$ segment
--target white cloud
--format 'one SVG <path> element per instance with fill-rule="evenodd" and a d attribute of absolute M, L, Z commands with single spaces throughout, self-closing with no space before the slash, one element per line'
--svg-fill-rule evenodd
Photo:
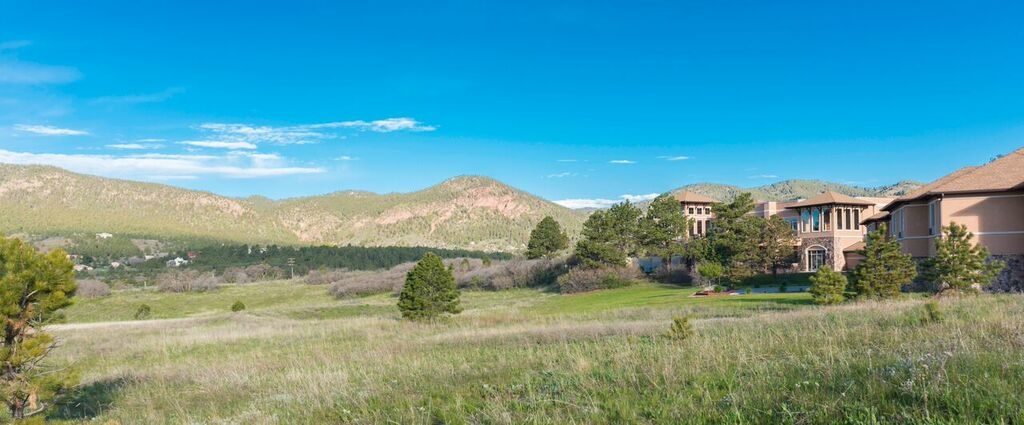
<path fill-rule="evenodd" d="M 687 156 L 686 156 L 659 156 L 658 159 L 663 159 L 669 161 L 676 161 L 687 160 L 691 158 Z"/>
<path fill-rule="evenodd" d="M 637 195 L 629 194 L 621 195 L 618 200 L 597 198 L 591 199 L 569 199 L 554 201 L 555 203 L 571 209 L 592 208 L 599 209 L 608 208 L 616 204 L 627 200 L 633 203 L 650 200 L 655 198 L 660 195 L 658 193 Z"/>
<path fill-rule="evenodd" d="M 167 139 L 157 138 L 143 138 L 145 139 L 140 139 L 136 140 L 137 142 L 144 143 L 154 143 L 165 142 L 166 140 Z"/>
<path fill-rule="evenodd" d="M 559 178 L 574 177 L 578 175 L 577 173 L 569 172 L 562 172 L 560 173 L 549 174 L 545 177 L 548 178 Z"/>
<path fill-rule="evenodd" d="M 46 65 L 21 61 L 10 58 L 0 58 L 0 83 L 17 84 L 58 84 L 71 82 L 81 78 L 81 73 L 76 69 L 71 67 Z"/>
<path fill-rule="evenodd" d="M 358 159 L 358 158 L 346 155 L 344 155 L 336 158 L 334 159 L 337 161 L 353 161 Z"/>
<path fill-rule="evenodd" d="M 613 160 L 609 161 L 609 163 L 614 164 L 636 164 L 636 161 L 630 160 L 620 159 L 616 159 L 618 160 Z"/>
<path fill-rule="evenodd" d="M 183 141 L 185 142 L 180 142 L 180 144 L 198 147 L 220 149 L 257 149 L 256 145 L 252 143 L 238 141 L 234 142 L 228 141 Z"/>
<path fill-rule="evenodd" d="M 124 143 L 120 144 L 112 144 L 106 145 L 107 148 L 125 150 L 137 150 L 158 149 L 163 147 L 163 145 L 147 143 Z"/>
<path fill-rule="evenodd" d="M 755 175 L 749 176 L 749 178 L 754 179 L 773 179 L 778 178 L 778 176 L 773 174 L 761 174 L 759 175 Z"/>
<path fill-rule="evenodd" d="M 34 125 L 18 124 L 13 127 L 17 131 L 29 133 L 46 136 L 67 136 L 88 135 L 89 133 L 85 131 L 42 125 Z"/>
<path fill-rule="evenodd" d="M 344 139 L 345 135 L 339 134 L 339 130 L 371 131 L 385 133 L 399 131 L 423 132 L 436 130 L 435 126 L 425 125 L 411 118 L 389 118 L 381 120 L 369 121 L 358 120 L 276 127 L 270 126 L 258 126 L 236 123 L 202 123 L 198 128 L 210 134 L 210 139 L 228 141 L 243 141 L 255 144 L 267 143 L 281 145 L 316 143 L 323 140 L 338 139 Z"/>
<path fill-rule="evenodd" d="M 196 178 L 200 176 L 214 176 L 232 178 L 257 178 L 322 173 L 326 171 L 322 168 L 294 167 L 283 165 L 284 160 L 278 156 L 270 154 L 230 153 L 226 155 L 183 155 L 149 154 L 119 156 L 111 155 L 76 154 L 43 154 L 9 151 L 0 149 L 0 163 L 23 164 L 38 164 L 55 166 L 78 172 L 113 177 L 121 177 L 163 180 Z"/>

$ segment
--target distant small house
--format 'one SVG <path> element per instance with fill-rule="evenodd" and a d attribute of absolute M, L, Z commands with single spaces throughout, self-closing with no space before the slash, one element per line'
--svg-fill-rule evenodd
<path fill-rule="evenodd" d="M 122 266 L 123 264 L 119 262 L 115 261 L 110 263 L 110 267 L 116 269 Z"/>
<path fill-rule="evenodd" d="M 80 264 L 78 264 L 73 267 L 74 271 L 78 272 L 87 271 L 92 271 L 93 267 L 86 265 Z"/>
<path fill-rule="evenodd" d="M 104 233 L 106 232 L 102 233 L 97 233 L 96 236 L 99 239 L 108 239 L 113 237 L 114 235 L 110 233 Z"/>
<path fill-rule="evenodd" d="M 176 257 L 175 259 L 170 260 L 166 262 L 166 266 L 169 267 L 180 267 L 189 263 L 189 261 L 184 259 L 180 257 Z"/>

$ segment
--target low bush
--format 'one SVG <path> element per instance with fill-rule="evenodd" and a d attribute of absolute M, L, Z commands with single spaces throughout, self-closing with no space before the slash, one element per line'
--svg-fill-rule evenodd
<path fill-rule="evenodd" d="M 303 279 L 304 283 L 311 285 L 324 285 L 333 284 L 343 279 L 348 272 L 343 269 L 319 269 L 310 271 Z"/>
<path fill-rule="evenodd" d="M 218 287 L 220 280 L 213 272 L 201 273 L 195 270 L 171 270 L 160 275 L 156 278 L 157 290 L 165 292 L 200 292 L 212 290 Z"/>
<path fill-rule="evenodd" d="M 92 279 L 77 280 L 76 296 L 84 298 L 96 298 L 109 296 L 111 292 L 110 286 L 101 281 Z"/>
<path fill-rule="evenodd" d="M 847 276 L 835 271 L 828 267 L 823 267 L 814 275 L 810 277 L 811 285 L 810 292 L 815 302 L 819 304 L 837 304 L 844 301 L 844 295 L 847 285 Z M 784 293 L 784 290 L 779 291 Z"/>
<path fill-rule="evenodd" d="M 636 267 L 623 266 L 619 267 L 595 268 L 576 268 L 557 278 L 561 293 L 575 293 L 622 287 L 631 285 L 641 278 L 640 270 Z"/>
<path fill-rule="evenodd" d="M 244 267 L 231 267 L 226 269 L 221 277 L 225 283 L 241 284 L 282 279 L 285 275 L 284 270 L 278 267 L 271 266 L 267 264 L 257 264 Z"/>
<path fill-rule="evenodd" d="M 141 304 L 134 314 L 134 319 L 139 320 L 143 320 L 148 319 L 151 315 L 151 307 L 147 304 Z"/>
<path fill-rule="evenodd" d="M 405 263 L 383 271 L 339 271 L 327 272 L 327 275 L 316 279 L 328 279 L 332 282 L 327 292 L 339 298 L 358 297 L 390 292 L 396 294 L 401 291 L 407 274 L 416 263 Z"/>
<path fill-rule="evenodd" d="M 944 314 L 940 307 L 938 303 L 934 301 L 931 301 L 924 304 L 924 313 L 922 321 L 925 323 L 933 323 L 942 322 L 944 318 Z"/>
<path fill-rule="evenodd" d="M 485 267 L 481 261 L 471 262 L 468 270 L 463 272 L 456 268 L 455 275 L 457 283 L 460 288 L 474 288 L 492 290 L 503 290 L 515 288 L 551 286 L 557 283 L 558 277 L 567 271 L 564 260 L 544 258 L 540 259 L 524 260 L 521 259 L 495 262 Z"/>
<path fill-rule="evenodd" d="M 232 312 L 237 312 L 245 310 L 246 308 L 245 304 L 239 300 L 237 300 L 232 304 L 231 309 Z"/>
<path fill-rule="evenodd" d="M 667 338 L 679 341 L 690 339 L 695 333 L 692 325 L 689 316 L 680 316 L 674 318 L 671 326 L 665 335 Z"/>

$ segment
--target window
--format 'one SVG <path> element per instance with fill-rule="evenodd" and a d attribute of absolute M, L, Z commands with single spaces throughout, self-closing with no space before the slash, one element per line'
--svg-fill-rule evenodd
<path fill-rule="evenodd" d="M 851 216 L 851 209 L 847 208 L 846 210 L 845 208 L 845 221 L 846 225 L 845 229 L 849 231 L 852 227 Z"/>
<path fill-rule="evenodd" d="M 816 271 L 820 268 L 826 264 L 826 253 L 825 249 L 821 248 L 812 248 L 807 251 L 807 259 L 808 271 Z"/>
<path fill-rule="evenodd" d="M 836 211 L 836 230 L 842 230 L 844 229 L 843 225 L 844 221 L 843 220 L 843 214 L 845 210 L 845 209 L 841 208 L 837 208 Z"/>
<path fill-rule="evenodd" d="M 694 213 L 694 207 L 689 207 L 688 210 L 688 214 L 693 215 Z"/>
<path fill-rule="evenodd" d="M 808 224 L 810 220 L 810 215 L 808 210 L 806 209 L 801 209 L 801 231 L 803 232 L 807 232 L 808 230 Z"/>
<path fill-rule="evenodd" d="M 928 203 L 929 227 L 929 235 L 935 235 L 936 225 L 936 208 L 937 206 L 935 202 Z"/>
<path fill-rule="evenodd" d="M 860 210 L 858 207 L 857 209 L 853 209 L 853 229 L 858 230 L 860 229 Z"/>
<path fill-rule="evenodd" d="M 819 232 L 821 229 L 821 210 L 817 207 L 813 207 L 811 210 L 811 232 Z"/>
<path fill-rule="evenodd" d="M 698 220 L 697 222 L 696 220 L 697 230 L 697 234 L 699 235 L 703 235 L 704 231 L 703 230 L 703 225 L 704 221 L 700 220 Z"/>
<path fill-rule="evenodd" d="M 824 228 L 823 230 L 827 231 L 831 231 L 831 224 L 832 210 L 828 207 L 823 207 L 823 218 Z"/>

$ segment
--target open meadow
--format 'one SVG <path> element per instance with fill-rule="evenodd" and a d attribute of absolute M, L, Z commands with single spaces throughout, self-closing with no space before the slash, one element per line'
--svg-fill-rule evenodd
<path fill-rule="evenodd" d="M 816 307 L 807 294 L 769 294 L 692 298 L 693 288 L 651 284 L 573 295 L 561 295 L 536 289 L 462 292 L 463 313 L 432 325 L 401 321 L 392 294 L 342 300 L 329 296 L 324 288 L 279 280 L 269 283 L 223 287 L 210 293 L 172 294 L 141 290 L 119 291 L 108 297 L 79 301 L 67 310 L 68 323 L 51 328 L 62 341 L 51 361 L 70 362 L 80 375 L 82 387 L 51 413 L 47 419 L 130 424 L 198 423 L 239 424 L 376 423 L 1020 423 L 1024 413 L 1024 298 L 1012 295 L 986 295 L 939 301 L 944 318 L 929 322 L 921 296 L 910 296 L 899 301 Z M 689 315 L 695 333 L 683 339 L 665 337 L 674 317 Z M 132 319 L 143 302 L 153 308 L 149 320 Z M 248 307 L 237 313 L 229 310 L 236 300 Z"/>

